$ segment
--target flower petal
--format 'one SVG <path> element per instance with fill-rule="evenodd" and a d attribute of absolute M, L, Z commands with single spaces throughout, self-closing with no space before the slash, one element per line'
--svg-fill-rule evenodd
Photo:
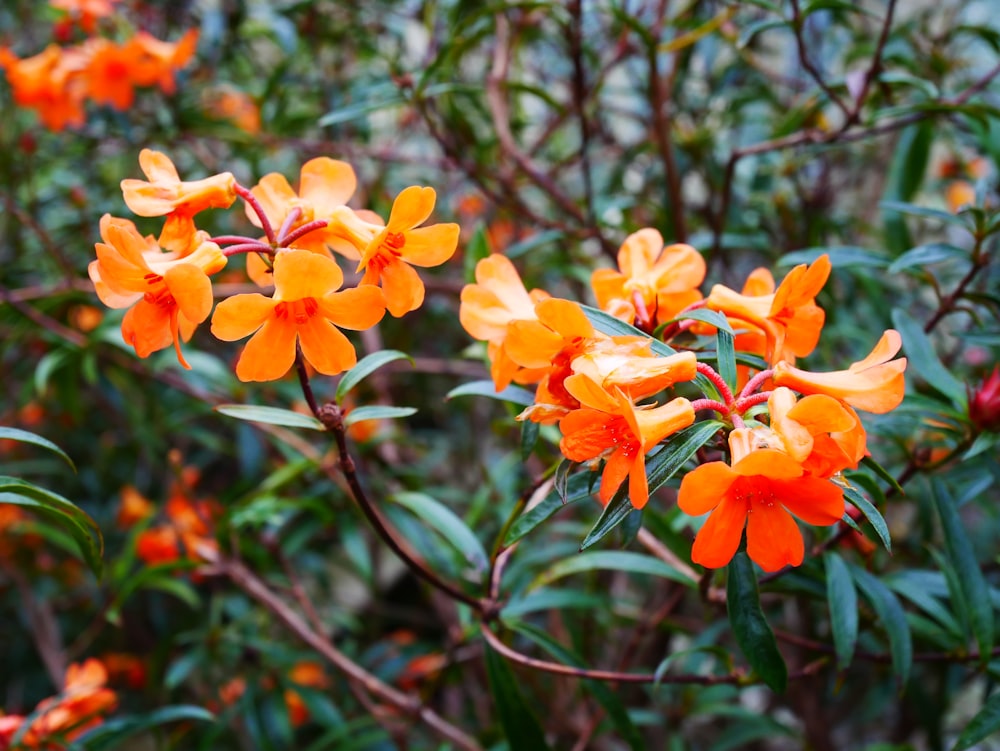
<path fill-rule="evenodd" d="M 401 261 L 396 261 L 387 264 L 381 272 L 381 284 L 386 300 L 386 307 L 392 316 L 399 317 L 420 307 L 423 303 L 425 292 L 424 284 L 415 270 L 409 265 Z"/>
<path fill-rule="evenodd" d="M 212 317 L 211 332 L 217 338 L 224 341 L 233 341 L 246 337 L 262 326 L 267 319 L 273 316 L 276 301 L 257 293 L 235 295 L 219 303 Z"/>
<path fill-rule="evenodd" d="M 259 182 L 250 190 L 251 194 L 259 201 L 269 221 L 274 225 L 280 224 L 298 197 L 285 177 L 279 173 L 269 173 L 261 178 Z M 245 212 L 248 219 L 257 227 L 261 227 L 261 223 L 256 211 L 251 207 L 250 203 L 245 203 Z M 279 228 L 274 226 L 275 231 Z"/>
<path fill-rule="evenodd" d="M 609 456 L 602 473 L 599 491 L 599 499 L 605 507 L 612 499 L 624 481 L 629 475 L 633 464 L 633 456 L 620 447 Z M 648 489 L 645 499 L 640 499 L 643 506 L 648 496 Z"/>
<path fill-rule="evenodd" d="M 311 204 L 317 218 L 323 218 L 329 215 L 334 208 L 346 204 L 356 190 L 357 180 L 353 167 L 346 162 L 326 157 L 317 157 L 306 162 L 301 168 L 299 190 L 300 196 Z"/>
<path fill-rule="evenodd" d="M 431 267 L 439 265 L 450 259 L 454 255 L 458 243 L 460 228 L 458 224 L 447 223 L 409 230 L 405 234 L 405 244 L 400 250 L 401 257 L 407 262 L 420 267 Z"/>
<path fill-rule="evenodd" d="M 306 323 L 298 326 L 298 333 L 303 355 L 308 362 L 319 372 L 328 375 L 336 375 L 354 366 L 357 361 L 356 353 L 354 347 L 344 334 L 329 321 L 318 316 L 314 316 Z"/>
<path fill-rule="evenodd" d="M 278 253 L 274 262 L 275 299 L 291 301 L 312 297 L 317 299 L 340 288 L 343 282 L 343 273 L 337 264 L 331 258 L 304 250 L 293 250 Z"/>
<path fill-rule="evenodd" d="M 747 517 L 747 508 L 745 503 L 728 493 L 711 514 L 696 536 L 692 550 L 692 562 L 711 568 L 721 568 L 728 564 L 739 547 Z"/>
<path fill-rule="evenodd" d="M 771 480 L 771 485 L 775 498 L 793 514 L 807 523 L 818 526 L 828 526 L 839 522 L 843 516 L 845 507 L 841 488 L 827 480 L 806 476 L 791 480 Z"/>
<path fill-rule="evenodd" d="M 683 477 L 677 499 L 678 507 L 688 515 L 699 516 L 715 508 L 723 500 L 732 485 L 740 477 L 724 462 L 716 461 L 701 465 Z"/>
<path fill-rule="evenodd" d="M 791 515 L 780 506 L 752 502 L 747 524 L 747 552 L 750 558 L 766 571 L 771 572 L 776 571 L 787 565 L 799 566 L 804 558 L 804 545 L 801 533 Z"/>
<path fill-rule="evenodd" d="M 784 452 L 778 450 L 761 448 L 752 451 L 735 463 L 732 470 L 741 476 L 763 476 L 771 478 L 787 478 L 800 477 L 803 473 L 801 465 Z"/>
<path fill-rule="evenodd" d="M 535 310 L 539 320 L 547 326 L 560 334 L 564 338 L 569 339 L 578 338 L 592 338 L 596 336 L 595 329 L 578 304 L 572 301 L 556 298 L 549 298 L 536 304 Z"/>
<path fill-rule="evenodd" d="M 386 304 L 383 290 L 371 285 L 362 286 L 328 294 L 319 299 L 319 309 L 323 316 L 331 321 L 339 327 L 355 330 L 365 330 L 377 324 L 384 316 Z"/>
<path fill-rule="evenodd" d="M 211 282 L 204 272 L 195 265 L 187 263 L 179 263 L 169 268 L 164 274 L 164 282 L 177 304 L 181 312 L 191 321 L 195 323 L 201 323 L 207 318 L 212 309 L 213 300 Z"/>
<path fill-rule="evenodd" d="M 285 318 L 269 317 L 259 331 L 249 340 L 241 354 L 236 367 L 237 377 L 243 381 L 269 381 L 279 379 L 286 374 L 293 364 L 295 355 L 296 329 L 294 323 Z"/>
<path fill-rule="evenodd" d="M 386 228 L 393 232 L 407 231 L 423 223 L 430 215 L 433 210 L 436 199 L 436 193 L 434 189 L 429 187 L 412 186 L 403 190 L 395 199 Z"/>

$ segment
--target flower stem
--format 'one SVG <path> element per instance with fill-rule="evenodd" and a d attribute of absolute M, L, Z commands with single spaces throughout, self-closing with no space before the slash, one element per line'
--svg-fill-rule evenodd
<path fill-rule="evenodd" d="M 253 195 L 251 191 L 237 183 L 235 186 L 235 191 L 253 210 L 260 220 L 261 226 L 269 242 L 273 245 L 277 246 L 277 237 L 269 219 L 268 218 L 263 207 L 257 198 Z"/>
<path fill-rule="evenodd" d="M 758 373 L 750 379 L 740 393 L 740 400 L 752 394 L 760 388 L 764 382 L 772 376 L 774 372 L 773 369 L 767 369 Z"/>
<path fill-rule="evenodd" d="M 316 230 L 326 227 L 330 223 L 325 220 L 316 220 L 303 225 L 287 235 L 281 241 L 282 246 L 286 247 L 295 241 L 308 234 Z"/>
<path fill-rule="evenodd" d="M 727 407 L 731 409 L 735 401 L 733 394 L 728 385 L 719 373 L 706 363 L 697 362 L 697 371 L 709 379 L 716 387 L 723 398 Z"/>
<path fill-rule="evenodd" d="M 288 233 L 293 225 L 301 216 L 302 212 L 300 207 L 296 206 L 289 211 L 277 233 L 277 242 L 279 246 L 286 246 Z"/>
<path fill-rule="evenodd" d="M 718 401 L 706 398 L 692 401 L 691 404 L 692 409 L 696 412 L 707 409 L 711 409 L 724 415 L 728 415 L 730 410 L 726 405 Z"/>
<path fill-rule="evenodd" d="M 224 256 L 228 257 L 239 254 L 255 252 L 262 253 L 274 253 L 271 247 L 258 241 L 253 242 L 243 243 L 232 245 L 222 250 Z"/>

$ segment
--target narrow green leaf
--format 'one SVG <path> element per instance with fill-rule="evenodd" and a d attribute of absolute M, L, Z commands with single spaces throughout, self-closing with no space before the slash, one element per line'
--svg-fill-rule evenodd
<path fill-rule="evenodd" d="M 111 749 L 120 748 L 123 741 L 130 737 L 170 722 L 189 721 L 215 722 L 215 715 L 200 706 L 190 705 L 175 705 L 161 708 L 147 714 L 113 718 L 92 729 L 80 738 L 81 746 L 90 751 L 111 751 Z"/>
<path fill-rule="evenodd" d="M 563 239 L 565 235 L 564 231 L 552 229 L 538 232 L 523 240 L 507 246 L 504 250 L 504 255 L 511 259 L 517 258 L 541 247 L 547 244 L 556 242 Z"/>
<path fill-rule="evenodd" d="M 540 424 L 531 420 L 521 420 L 520 447 L 520 453 L 522 462 L 527 462 L 533 452 L 538 440 L 540 433 Z"/>
<path fill-rule="evenodd" d="M 801 264 L 810 264 L 823 255 L 828 255 L 833 268 L 885 268 L 889 263 L 889 259 L 882 255 L 862 247 L 856 246 L 824 246 L 807 248 L 785 254 L 778 259 L 777 266 L 783 267 Z"/>
<path fill-rule="evenodd" d="M 650 338 L 648 334 L 633 326 L 601 310 L 581 304 L 581 308 L 593 326 L 598 330 L 610 336 L 633 336 Z M 653 339 L 651 350 L 658 355 L 665 356 L 676 354 L 675 350 L 659 340 Z"/>
<path fill-rule="evenodd" d="M 0 427 L 0 440 L 5 439 L 30 444 L 44 448 L 60 456 L 75 472 L 76 468 L 70 457 L 57 445 L 45 438 L 24 430 L 8 427 Z"/>
<path fill-rule="evenodd" d="M 416 492 L 400 492 L 390 496 L 390 500 L 408 509 L 432 527 L 454 546 L 478 571 L 485 571 L 488 567 L 488 557 L 481 543 L 469 527 L 450 509 L 427 494 Z"/>
<path fill-rule="evenodd" d="M 994 641 L 994 620 L 986 582 L 981 569 L 972 551 L 972 547 L 955 507 L 953 499 L 942 481 L 935 477 L 932 481 L 932 495 L 940 517 L 947 554 L 956 572 L 961 594 L 969 619 L 972 633 L 978 646 L 981 660 L 984 664 L 990 659 Z"/>
<path fill-rule="evenodd" d="M 737 369 L 735 353 L 734 334 L 719 328 L 716 335 L 717 345 L 717 363 L 719 373 L 732 391 L 736 392 L 737 378 Z"/>
<path fill-rule="evenodd" d="M 728 331 L 731 335 L 735 333 L 727 318 L 720 312 L 704 308 L 700 308 L 683 313 L 670 320 L 668 323 L 677 322 L 684 320 L 697 320 L 708 324 L 721 330 Z"/>
<path fill-rule="evenodd" d="M 16 478 L 0 477 L 0 502 L 30 508 L 42 514 L 62 527 L 73 536 L 85 561 L 97 577 L 101 577 L 103 565 L 103 538 L 99 527 L 92 518 L 69 500 L 53 492 Z"/>
<path fill-rule="evenodd" d="M 963 407 L 966 403 L 966 391 L 964 386 L 941 362 L 930 339 L 925 333 L 921 325 L 915 321 L 909 313 L 901 308 L 893 308 L 892 319 L 895 327 L 902 337 L 904 352 L 909 359 L 908 372 L 918 374 L 932 387 L 951 400 L 954 405 Z"/>
<path fill-rule="evenodd" d="M 683 467 L 698 450 L 709 441 L 723 424 L 717 421 L 704 421 L 688 427 L 672 436 L 664 447 L 646 463 L 647 483 L 651 494 L 661 487 Z M 581 544 L 581 551 L 591 547 L 624 521 L 634 509 L 627 494 L 627 484 L 623 484 Z"/>
<path fill-rule="evenodd" d="M 974 746 L 1000 730 L 1000 692 L 993 694 L 960 734 L 955 744 L 951 751 L 964 751 Z"/>
<path fill-rule="evenodd" d="M 355 408 L 349 411 L 343 420 L 344 426 L 347 427 L 356 423 L 368 420 L 395 419 L 403 418 L 416 414 L 417 409 L 410 407 L 403 407 L 384 405 L 373 405 Z"/>
<path fill-rule="evenodd" d="M 923 266 L 959 258 L 968 258 L 968 252 L 956 246 L 945 243 L 937 242 L 917 246 L 907 251 L 895 259 L 889 267 L 887 272 L 894 274 L 913 268 L 922 269 Z"/>
<path fill-rule="evenodd" d="M 582 684 L 604 709 L 621 736 L 633 751 L 644 751 L 646 747 L 641 735 L 631 719 L 621 699 L 602 682 L 594 680 L 584 679 Z M 518 621 L 506 623 L 510 628 L 528 638 L 547 652 L 554 658 L 562 663 L 579 668 L 587 667 L 583 660 L 576 654 L 551 638 L 548 633 L 534 626 Z"/>
<path fill-rule="evenodd" d="M 337 403 L 341 404 L 345 396 L 366 377 L 378 369 L 391 362 L 404 359 L 408 360 L 413 363 L 412 358 L 405 353 L 395 350 L 383 350 L 368 355 L 357 362 L 355 366 L 343 374 L 337 386 L 335 397 Z"/>
<path fill-rule="evenodd" d="M 861 459 L 861 464 L 874 472 L 899 494 L 904 494 L 903 488 L 898 482 L 895 477 L 870 456 L 867 456 Z"/>
<path fill-rule="evenodd" d="M 312 415 L 308 415 L 280 408 L 253 405 L 223 404 L 213 408 L 221 414 L 245 421 L 322 431 L 325 429 L 322 423 Z"/>
<path fill-rule="evenodd" d="M 883 516 L 873 504 L 859 491 L 855 488 L 850 486 L 844 486 L 844 496 L 849 502 L 861 511 L 873 527 L 887 551 L 891 552 L 891 539 L 889 530 Z"/>
<path fill-rule="evenodd" d="M 771 689 L 778 693 L 784 692 L 787 684 L 787 668 L 777 645 L 776 640 L 765 618 L 760 605 L 758 584 L 752 563 L 745 552 L 739 551 L 728 565 L 727 590 L 727 607 L 729 619 L 736 640 L 751 667 Z"/>
<path fill-rule="evenodd" d="M 844 670 L 850 665 L 856 645 L 858 634 L 858 606 L 857 593 L 850 572 L 842 558 L 838 554 L 826 552 L 823 557 L 826 574 L 827 598 L 832 632 L 837 660 L 838 670 Z"/>
<path fill-rule="evenodd" d="M 880 202 L 879 206 L 886 211 L 902 213 L 915 216 L 937 219 L 943 222 L 959 226 L 965 224 L 958 215 L 941 210 L 898 201 L 887 200 Z"/>
<path fill-rule="evenodd" d="M 660 560 L 644 554 L 626 551 L 589 551 L 558 561 L 535 578 L 528 589 L 532 589 L 549 584 L 566 576 L 579 573 L 601 570 L 612 570 L 663 577 L 692 587 L 697 586 L 697 582 Z"/>
<path fill-rule="evenodd" d="M 492 380 L 479 380 L 460 385 L 448 392 L 445 398 L 449 400 L 459 396 L 483 396 L 524 406 L 531 406 L 534 402 L 534 394 L 529 390 L 516 386 L 511 385 L 498 392 Z"/>
<path fill-rule="evenodd" d="M 880 580 L 865 570 L 853 564 L 848 564 L 853 578 L 862 594 L 868 601 L 877 615 L 887 633 L 893 669 L 896 676 L 899 689 L 902 690 L 908 681 L 913 659 L 912 639 L 904 609 L 895 594 Z"/>
<path fill-rule="evenodd" d="M 488 681 L 499 719 L 510 748 L 519 751 L 548 751 L 549 747 L 545 740 L 543 728 L 519 688 L 519 681 L 503 657 L 494 650 L 488 643 L 484 643 L 486 669 Z"/>
<path fill-rule="evenodd" d="M 540 502 L 523 513 L 511 526 L 503 542 L 504 547 L 508 547 L 522 538 L 554 514 L 568 505 L 590 498 L 592 494 L 590 483 L 589 473 L 579 473 L 569 477 L 566 486 L 565 498 L 555 489 L 549 492 Z"/>

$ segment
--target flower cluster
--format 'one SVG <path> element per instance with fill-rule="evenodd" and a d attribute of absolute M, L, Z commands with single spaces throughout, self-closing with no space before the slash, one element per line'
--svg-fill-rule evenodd
<path fill-rule="evenodd" d="M 892 360 L 902 345 L 898 332 L 887 330 L 871 354 L 840 372 L 809 372 L 794 365 L 816 348 L 826 315 L 814 300 L 830 276 L 829 258 L 794 267 L 778 285 L 767 269 L 755 269 L 739 292 L 718 283 L 702 296 L 705 264 L 695 248 L 682 244 L 665 246 L 658 231 L 646 228 L 627 237 L 618 254 L 618 269 L 600 269 L 591 276 L 594 295 L 603 311 L 637 328 L 635 335 L 613 336 L 601 332 L 577 303 L 526 289 L 512 263 L 499 254 L 478 263 L 475 282 L 462 290 L 460 320 L 470 336 L 485 342 L 497 391 L 513 383 L 536 384 L 535 401 L 518 419 L 558 424 L 562 435 L 560 450 L 566 459 L 596 468 L 603 462 L 599 498 L 607 505 L 626 481 L 631 505 L 641 509 L 650 498 L 644 457 L 702 414 L 714 411 L 727 431 L 728 461 L 706 461 L 682 478 L 678 506 L 692 516 L 709 515 L 693 543 L 692 560 L 712 568 L 728 564 L 746 534 L 748 555 L 768 572 L 803 562 L 804 541 L 792 515 L 812 525 L 833 525 L 845 515 L 842 471 L 857 468 L 866 451 L 866 433 L 855 409 L 881 414 L 895 408 L 903 398 L 905 358 Z M 707 321 L 722 320 L 735 332 L 734 348 L 745 355 L 735 383 L 730 385 L 708 362 L 719 355 L 704 350 L 702 336 L 717 333 Z M 705 397 L 693 399 L 675 394 L 677 383 L 690 398 L 700 388 Z M 663 341 L 687 350 L 674 353 Z"/>
<path fill-rule="evenodd" d="M 106 687 L 108 673 L 105 667 L 99 660 L 92 658 L 78 664 L 72 664 L 67 668 L 62 692 L 41 702 L 28 718 L 18 715 L 0 715 L 0 749 L 7 749 L 15 738 L 19 738 L 18 748 L 41 749 L 61 749 L 88 730 L 102 723 L 104 715 L 113 710 L 117 704 L 117 697 L 114 691 Z"/>
<path fill-rule="evenodd" d="M 78 44 L 63 46 L 53 43 L 37 54 L 22 59 L 8 48 L 0 48 L 0 68 L 4 69 L 17 105 L 35 110 L 46 128 L 55 131 L 82 126 L 85 121 L 85 104 L 87 100 L 124 112 L 133 105 L 136 88 L 156 86 L 169 95 L 175 91 L 174 73 L 187 65 L 194 53 L 198 37 L 198 30 L 190 29 L 177 42 L 165 42 L 141 30 L 120 43 L 98 36 L 90 36 Z M 113 12 L 108 0 L 61 0 L 52 4 L 71 13 L 70 19 L 76 19 L 83 30 L 90 34 L 96 30 L 96 20 Z"/>
<path fill-rule="evenodd" d="M 127 179 L 121 185 L 126 204 L 138 216 L 166 218 L 159 237 L 143 236 L 130 220 L 106 216 L 101 219 L 101 239 L 88 272 L 100 299 L 111 308 L 128 308 L 122 323 L 122 336 L 141 358 L 172 345 L 182 366 L 189 367 L 179 347 L 210 314 L 212 334 L 230 342 L 251 336 L 236 365 L 237 376 L 243 381 L 267 381 L 282 378 L 292 366 L 298 353 L 318 372 L 335 376 L 357 362 L 355 348 L 340 329 L 363 330 L 378 324 L 386 312 L 398 317 L 421 306 L 425 286 L 412 266 L 435 266 L 449 259 L 456 250 L 459 230 L 455 223 L 423 226 L 434 208 L 436 194 L 432 188 L 411 186 L 397 196 L 387 222 L 369 210 L 354 210 L 346 205 L 356 189 L 356 175 L 348 163 L 321 156 L 302 166 L 298 193 L 280 173 L 267 174 L 252 188 L 246 189 L 228 171 L 195 181 L 182 181 L 172 161 L 165 154 L 146 149 L 139 156 L 147 180 Z M 195 226 L 195 215 L 209 208 L 229 208 L 241 196 L 249 220 L 265 234 L 263 238 L 235 235 L 212 237 Z M 240 293 L 220 302 L 212 315 L 213 295 L 210 277 L 224 268 L 230 256 L 247 255 L 247 274 L 262 287 L 274 286 L 274 294 Z M 355 271 L 363 274 L 358 285 L 343 290 L 344 274 L 333 253 L 357 264 Z"/>

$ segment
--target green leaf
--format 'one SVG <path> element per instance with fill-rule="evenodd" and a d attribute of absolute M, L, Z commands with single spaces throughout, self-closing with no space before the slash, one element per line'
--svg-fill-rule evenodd
<path fill-rule="evenodd" d="M 728 565 L 727 592 L 727 607 L 729 619 L 736 640 L 751 667 L 771 689 L 778 693 L 784 692 L 787 684 L 787 668 L 777 645 L 774 635 L 765 618 L 760 605 L 758 584 L 752 563 L 745 552 L 739 551 Z"/>
<path fill-rule="evenodd" d="M 716 333 L 717 347 L 717 364 L 719 373 L 732 392 L 736 392 L 737 376 L 737 367 L 735 353 L 734 335 L 730 331 L 726 331 L 720 328 Z"/>
<path fill-rule="evenodd" d="M 931 146 L 934 140 L 934 128 L 929 120 L 902 130 L 892 157 L 883 195 L 884 201 L 880 204 L 886 212 L 883 219 L 886 244 L 893 256 L 897 256 L 913 245 L 905 222 L 899 211 L 898 206 L 910 206 L 904 203 L 914 197 L 922 182 L 929 162 Z"/>
<path fill-rule="evenodd" d="M 299 428 L 304 428 L 321 431 L 325 430 L 323 425 L 316 417 L 280 408 L 252 405 L 225 404 L 216 406 L 214 410 L 224 415 L 245 421 Z"/>
<path fill-rule="evenodd" d="M 865 570 L 853 564 L 848 564 L 853 578 L 861 592 L 872 606 L 888 636 L 893 670 L 896 676 L 899 689 L 902 690 L 908 681 L 913 659 L 912 639 L 904 609 L 895 594 L 880 580 Z"/>
<path fill-rule="evenodd" d="M 873 527 L 887 551 L 891 552 L 891 539 L 889 530 L 884 518 L 875 506 L 859 491 L 855 488 L 850 486 L 844 486 L 844 496 L 849 502 L 861 511 Z"/>
<path fill-rule="evenodd" d="M 511 526 L 503 542 L 504 547 L 508 547 L 519 540 L 547 519 L 566 506 L 584 500 L 589 499 L 592 495 L 589 473 L 579 473 L 570 476 L 566 483 L 565 495 L 561 494 L 558 489 L 554 488 L 541 501 L 521 515 Z"/>
<path fill-rule="evenodd" d="M 981 741 L 985 740 L 991 735 L 1000 731 L 1000 692 L 993 694 L 961 733 L 951 751 L 965 751 Z"/>
<path fill-rule="evenodd" d="M 93 519 L 69 500 L 55 493 L 18 479 L 10 477 L 0 477 L 0 502 L 30 508 L 56 523 L 72 535 L 84 559 L 97 578 L 101 577 L 103 566 L 103 538 L 99 527 Z"/>
<path fill-rule="evenodd" d="M 962 407 L 963 411 L 966 403 L 966 391 L 962 383 L 943 365 L 935 351 L 932 343 L 920 324 L 915 321 L 910 314 L 901 308 L 893 308 L 892 319 L 895 327 L 902 337 L 904 351 L 909 359 L 908 373 L 917 373 L 932 387 L 951 400 L 954 405 Z"/>
<path fill-rule="evenodd" d="M 838 670 L 844 670 L 850 665 L 856 645 L 858 634 L 858 608 L 857 593 L 850 572 L 842 558 L 838 554 L 826 552 L 823 557 L 826 574 L 827 596 L 831 627 L 837 660 Z"/>
<path fill-rule="evenodd" d="M 408 360 L 413 363 L 412 358 L 405 353 L 395 350 L 384 350 L 370 354 L 363 358 L 352 368 L 343 374 L 336 389 L 335 399 L 338 404 L 342 403 L 345 396 L 366 377 L 381 367 L 391 362 L 404 359 Z"/>
<path fill-rule="evenodd" d="M 778 259 L 777 266 L 782 267 L 803 264 L 810 264 L 823 255 L 828 255 L 833 268 L 885 268 L 889 263 L 889 259 L 882 255 L 858 246 L 823 246 L 803 249 L 785 254 Z"/>
<path fill-rule="evenodd" d="M 488 643 L 484 643 L 486 669 L 488 681 L 499 719 L 510 748 L 519 751 L 548 751 L 549 747 L 545 740 L 543 728 L 519 688 L 519 681 L 504 658 L 493 649 Z"/>
<path fill-rule="evenodd" d="M 215 715 L 200 706 L 190 705 L 176 705 L 161 708 L 147 714 L 119 717 L 108 720 L 88 732 L 80 738 L 81 745 L 89 751 L 110 751 L 116 748 L 120 748 L 123 741 L 130 737 L 170 722 L 192 721 L 215 722 Z"/>
<path fill-rule="evenodd" d="M 416 492 L 400 492 L 390 496 L 390 500 L 403 506 L 427 523 L 447 540 L 479 571 L 485 571 L 489 565 L 487 555 L 481 543 L 468 526 L 450 509 L 427 494 Z"/>
<path fill-rule="evenodd" d="M 679 315 L 669 321 L 668 323 L 677 322 L 684 320 L 697 320 L 708 324 L 721 330 L 728 331 L 731 335 L 735 333 L 727 318 L 720 312 L 703 308 L 699 308 Z"/>
<path fill-rule="evenodd" d="M 911 268 L 922 269 L 923 266 L 959 258 L 968 258 L 968 252 L 956 246 L 945 243 L 937 242 L 917 246 L 907 251 L 894 260 L 887 270 L 892 275 Z"/>
<path fill-rule="evenodd" d="M 688 427 L 672 436 L 667 444 L 645 464 L 650 495 L 661 487 L 682 468 L 697 451 L 710 440 L 723 424 L 717 421 L 704 421 Z M 623 484 L 610 503 L 606 506 L 597 522 L 588 534 L 581 545 L 581 551 L 591 547 L 624 521 L 634 509 L 627 494 L 627 484 Z"/>
<path fill-rule="evenodd" d="M 527 462 L 533 452 L 538 440 L 540 433 L 540 423 L 530 420 L 521 420 L 520 445 L 520 454 L 522 462 Z"/>
<path fill-rule="evenodd" d="M 776 28 L 789 27 L 789 22 L 783 19 L 763 19 L 751 23 L 746 26 L 740 34 L 736 45 L 738 49 L 742 49 L 749 45 L 757 35 L 765 31 Z"/>
<path fill-rule="evenodd" d="M 563 239 L 565 235 L 564 231 L 552 229 L 536 233 L 521 241 L 511 244 L 504 249 L 504 255 L 511 259 L 516 258 L 549 243 L 553 243 Z"/>
<path fill-rule="evenodd" d="M 862 465 L 872 470 L 879 477 L 883 480 L 898 493 L 903 494 L 903 489 L 894 476 L 890 473 L 875 460 L 867 455 L 861 461 Z"/>
<path fill-rule="evenodd" d="M 675 350 L 659 340 L 653 339 L 647 334 L 639 329 L 599 309 L 584 305 L 580 306 L 587 318 L 596 329 L 610 336 L 634 336 L 652 339 L 652 352 L 662 356 L 677 354 Z"/>
<path fill-rule="evenodd" d="M 621 736 L 633 751 L 643 751 L 646 747 L 641 735 L 632 721 L 624 705 L 617 694 L 601 681 L 584 679 L 582 684 L 604 709 Z M 584 661 L 576 654 L 554 640 L 544 631 L 526 623 L 516 621 L 505 624 L 510 628 L 528 638 L 547 652 L 559 662 L 579 668 L 587 667 Z"/>
<path fill-rule="evenodd" d="M 589 551 L 558 561 L 535 578 L 529 588 L 533 589 L 545 585 L 569 575 L 600 570 L 613 570 L 637 574 L 643 574 L 663 577 L 693 587 L 697 586 L 697 582 L 660 560 L 644 554 L 626 551 Z"/>
<path fill-rule="evenodd" d="M 384 405 L 372 405 L 360 407 L 350 410 L 344 418 L 343 423 L 345 427 L 349 426 L 356 423 L 368 420 L 395 419 L 403 418 L 415 414 L 418 410 L 412 407 L 403 407 Z"/>
<path fill-rule="evenodd" d="M 956 572 L 961 595 L 969 618 L 972 633 L 979 648 L 980 660 L 985 664 L 990 658 L 994 642 L 994 619 L 987 585 L 981 569 L 973 554 L 972 547 L 955 507 L 953 499 L 942 481 L 936 477 L 931 480 L 933 498 L 941 521 L 947 554 Z"/>
<path fill-rule="evenodd" d="M 44 448 L 58 455 L 76 472 L 76 468 L 70 457 L 57 445 L 45 438 L 24 430 L 8 427 L 0 427 L 0 440 L 5 439 L 30 444 Z"/>
<path fill-rule="evenodd" d="M 958 226 L 964 226 L 964 222 L 959 215 L 942 210 L 899 201 L 890 200 L 880 201 L 879 206 L 884 210 L 890 212 L 896 212 L 910 215 L 936 219 L 946 223 Z"/>
<path fill-rule="evenodd" d="M 534 394 L 529 390 L 516 386 L 511 385 L 498 392 L 492 380 L 478 380 L 458 386 L 447 393 L 445 399 L 449 400 L 456 397 L 472 395 L 483 396 L 524 406 L 531 406 L 535 399 Z"/>

